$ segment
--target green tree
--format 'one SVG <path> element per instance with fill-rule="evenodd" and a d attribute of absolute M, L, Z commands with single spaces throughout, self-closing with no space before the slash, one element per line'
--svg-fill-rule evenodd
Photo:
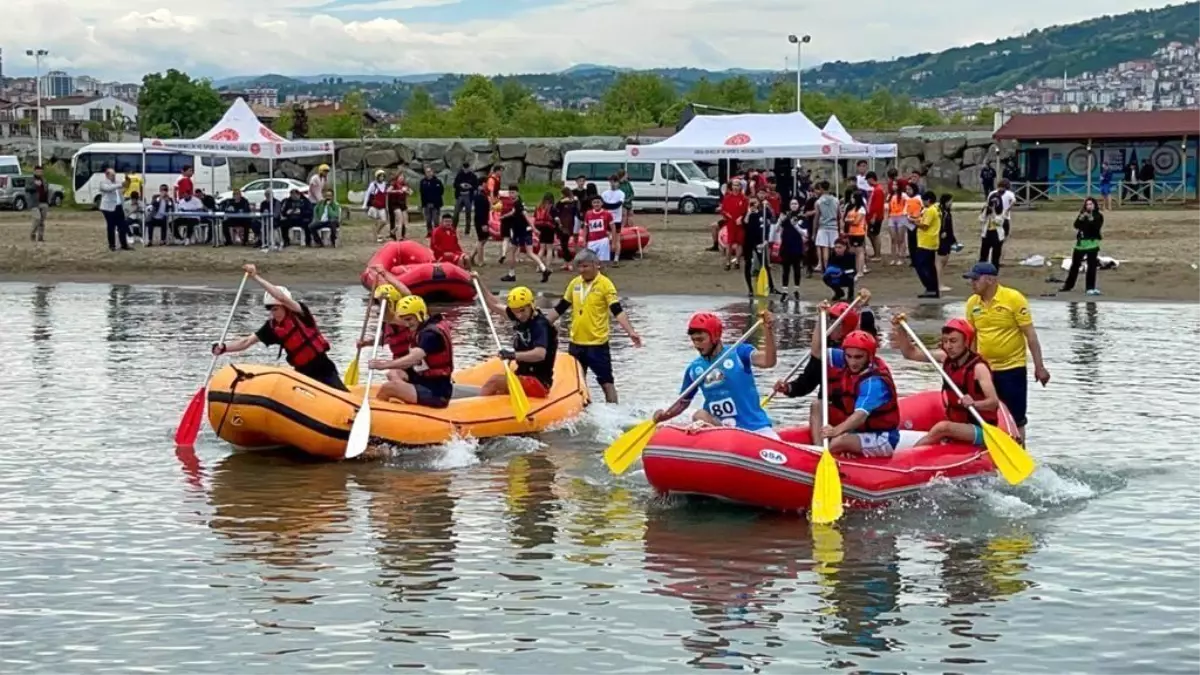
<path fill-rule="evenodd" d="M 207 80 L 194 80 L 181 71 L 171 69 L 164 73 L 152 73 L 144 76 L 138 99 L 138 126 L 144 135 L 150 135 L 151 130 L 168 132 L 163 137 L 183 136 L 192 138 L 207 130 L 220 119 L 225 107 L 218 94 Z"/>
<path fill-rule="evenodd" d="M 491 138 L 500 136 L 503 122 L 498 113 L 497 108 L 489 98 L 481 94 L 470 94 L 457 97 L 454 105 L 448 115 L 446 129 L 452 131 L 450 135 L 475 138 Z"/>
<path fill-rule="evenodd" d="M 756 107 L 757 99 L 757 92 L 755 87 L 746 76 L 737 76 L 721 81 L 716 87 L 720 101 L 719 105 L 739 111 L 751 111 Z"/>
<path fill-rule="evenodd" d="M 701 77 L 684 96 L 688 102 L 704 105 L 723 106 L 722 95 L 717 85 L 712 82 L 706 77 Z"/>
<path fill-rule="evenodd" d="M 363 134 L 363 113 L 366 107 L 365 99 L 361 92 L 352 91 L 343 98 L 339 110 L 335 113 L 309 119 L 310 133 L 314 138 L 361 138 Z"/>
<path fill-rule="evenodd" d="M 774 83 L 769 91 L 766 103 L 766 107 L 767 111 L 775 113 L 795 112 L 796 92 L 795 83 L 781 80 Z"/>
<path fill-rule="evenodd" d="M 500 108 L 502 101 L 501 95 L 499 90 L 492 80 L 482 75 L 474 74 L 467 77 L 454 95 L 455 104 L 461 99 L 467 97 L 474 97 L 480 99 L 495 110 Z"/>
<path fill-rule="evenodd" d="M 435 111 L 436 107 L 432 98 L 427 89 L 418 85 L 412 91 L 405 105 L 404 110 L 407 115 L 416 115 Z"/>
<path fill-rule="evenodd" d="M 628 122 L 636 120 L 636 124 L 650 126 L 669 123 L 665 118 L 666 111 L 678 100 L 678 94 L 672 85 L 659 75 L 652 73 L 621 73 L 602 97 L 600 114 L 605 118 L 604 126 L 616 130 L 629 127 Z"/>
<path fill-rule="evenodd" d="M 993 126 L 995 114 L 999 111 L 995 108 L 989 106 L 985 106 L 976 112 L 971 121 L 972 124 L 984 126 Z"/>

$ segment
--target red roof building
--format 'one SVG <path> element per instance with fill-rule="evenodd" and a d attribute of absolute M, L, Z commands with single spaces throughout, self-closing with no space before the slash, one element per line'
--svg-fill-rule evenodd
<path fill-rule="evenodd" d="M 1186 110 L 1132 111 L 1031 114 L 1014 115 L 994 133 L 995 140 L 1042 141 L 1094 141 L 1118 139 L 1176 139 L 1200 137 L 1200 109 Z"/>

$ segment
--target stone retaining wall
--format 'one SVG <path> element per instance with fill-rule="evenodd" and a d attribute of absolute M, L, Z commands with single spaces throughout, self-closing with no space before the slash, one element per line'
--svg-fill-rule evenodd
<path fill-rule="evenodd" d="M 618 137 L 582 137 L 574 138 L 454 139 L 374 139 L 337 141 L 338 182 L 364 183 L 376 169 L 402 169 L 410 181 L 418 181 L 425 166 L 432 166 L 447 185 L 464 161 L 477 171 L 497 163 L 503 166 L 505 180 L 532 183 L 554 183 L 561 172 L 563 153 L 576 149 L 619 150 L 631 141 Z M 997 149 L 1001 157 L 1011 155 L 1015 148 L 1005 143 L 996 148 L 988 131 L 921 132 L 921 130 L 854 134 L 862 141 L 898 143 L 898 159 L 876 160 L 876 169 L 880 171 L 894 163 L 904 172 L 920 167 L 926 174 L 931 189 L 963 188 L 976 191 L 981 189 L 978 176 L 981 163 L 994 161 Z M 0 154 L 15 154 L 31 166 L 36 160 L 36 145 L 27 125 L 0 124 Z M 71 157 L 85 143 L 48 136 L 43 139 L 43 163 L 67 174 Z M 317 156 L 277 162 L 276 175 L 304 179 L 315 166 L 330 160 Z M 247 179 L 266 175 L 268 167 L 264 160 L 235 160 L 231 163 L 236 176 Z M 816 176 L 832 177 L 834 168 L 829 162 L 811 162 Z M 710 174 L 715 175 L 715 165 L 707 165 Z M 642 144 L 658 140 L 642 138 Z M 841 170 L 854 171 L 852 165 Z"/>

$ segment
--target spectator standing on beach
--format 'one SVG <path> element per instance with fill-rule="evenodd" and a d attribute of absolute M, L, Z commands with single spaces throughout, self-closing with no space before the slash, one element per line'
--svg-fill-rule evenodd
<path fill-rule="evenodd" d="M 455 177 L 455 203 L 453 213 L 453 225 L 457 230 L 460 213 L 465 212 L 465 219 L 464 234 L 469 234 L 472 222 L 471 215 L 475 194 L 479 187 L 479 178 L 471 169 L 470 162 L 464 161 Z"/>
<path fill-rule="evenodd" d="M 953 227 L 953 194 L 944 192 L 939 199 L 938 208 L 941 219 L 941 225 L 939 241 L 937 252 L 937 276 L 940 293 L 950 292 L 951 288 L 945 284 L 946 277 L 945 271 L 950 255 L 955 249 L 957 242 Z"/>
<path fill-rule="evenodd" d="M 101 196 L 99 208 L 105 220 L 108 245 L 110 251 L 116 251 L 118 241 L 122 250 L 131 250 L 127 238 L 127 227 L 122 206 L 122 183 L 116 181 L 114 170 L 110 167 L 105 169 L 103 178 L 98 185 Z"/>
<path fill-rule="evenodd" d="M 174 183 L 174 199 L 177 201 L 194 193 L 195 189 L 192 177 L 194 173 L 194 168 L 190 165 L 185 165 Z"/>
<path fill-rule="evenodd" d="M 989 163 L 985 163 L 980 170 L 980 177 L 983 193 L 985 197 L 994 190 L 996 179 L 996 172 L 993 166 Z"/>
<path fill-rule="evenodd" d="M 770 233 L 769 239 L 772 244 L 778 243 L 782 272 L 781 293 L 786 296 L 789 291 L 789 277 L 794 276 L 796 286 L 795 295 L 799 297 L 806 233 L 800 199 L 792 198 L 789 203 L 787 212 L 781 214 Z"/>
<path fill-rule="evenodd" d="M 387 201 L 388 185 L 385 179 L 386 173 L 382 170 L 377 170 L 374 175 L 374 180 L 368 185 L 364 195 L 362 207 L 368 219 L 375 223 L 374 233 L 377 244 L 384 241 L 383 232 L 390 222 L 387 211 Z"/>
<path fill-rule="evenodd" d="M 1113 175 L 1113 168 L 1105 161 L 1100 169 L 1099 191 L 1104 202 L 1104 206 L 1105 210 L 1112 210 L 1111 196 Z"/>
<path fill-rule="evenodd" d="M 818 196 L 815 205 L 816 232 L 815 239 L 819 262 L 817 272 L 823 272 L 827 266 L 834 244 L 839 237 L 839 205 L 837 197 L 831 192 L 831 187 L 829 181 L 822 181 L 814 188 Z"/>
<path fill-rule="evenodd" d="M 330 170 L 329 164 L 322 164 L 317 167 L 316 171 L 310 178 L 308 182 L 308 192 L 307 197 L 311 204 L 315 205 L 320 201 L 329 183 L 328 177 Z"/>
<path fill-rule="evenodd" d="M 1074 288 L 1081 265 L 1086 261 L 1087 267 L 1085 274 L 1086 294 L 1092 296 L 1101 294 L 1096 285 L 1096 278 L 1099 265 L 1098 258 L 1102 236 L 1101 233 L 1104 217 L 1095 198 L 1087 197 L 1084 202 L 1075 220 L 1076 240 L 1067 279 L 1058 292 L 1069 292 Z"/>
<path fill-rule="evenodd" d="M 427 231 L 427 237 L 432 235 L 432 230 L 439 223 L 441 209 L 443 208 L 445 187 L 441 179 L 436 176 L 432 166 L 425 166 L 424 171 L 424 176 L 420 182 L 419 189 L 422 205 L 422 212 Z"/>
<path fill-rule="evenodd" d="M 1140 193 L 1145 200 L 1152 202 L 1153 200 L 1156 177 L 1156 171 L 1149 159 L 1143 159 L 1141 166 L 1138 171 L 1137 176 L 1139 186 L 1141 186 Z"/>
<path fill-rule="evenodd" d="M 403 168 L 399 168 L 392 180 L 388 183 L 387 196 L 387 204 L 390 239 L 397 240 L 397 230 L 399 230 L 398 238 L 402 240 L 406 238 L 406 232 L 408 221 L 408 198 L 411 190 L 406 181 Z"/>
<path fill-rule="evenodd" d="M 561 256 L 564 262 L 563 271 L 572 271 L 571 262 L 573 255 L 570 249 L 571 240 L 575 235 L 579 219 L 578 202 L 573 190 L 567 186 L 561 189 L 561 198 L 556 202 L 552 215 L 556 230 L 556 235 L 561 248 Z"/>
<path fill-rule="evenodd" d="M 941 217 L 936 194 L 928 190 L 922 196 L 923 207 L 919 221 L 916 225 L 916 246 L 913 258 L 913 264 L 918 278 L 925 290 L 917 298 L 940 298 L 938 279 L 936 254 L 939 246 L 941 230 Z"/>
<path fill-rule="evenodd" d="M 50 192 L 48 184 L 44 177 L 42 165 L 34 166 L 33 178 L 28 183 L 26 189 L 28 201 L 32 206 L 32 226 L 30 234 L 31 241 L 44 242 L 45 221 L 48 213 L 49 206 Z"/>
<path fill-rule="evenodd" d="M 999 182 L 999 187 L 988 195 L 986 203 L 980 217 L 982 225 L 981 246 L 978 260 L 982 262 L 990 260 L 991 264 L 999 269 L 1002 256 L 1003 244 L 1007 239 L 1011 230 L 1011 210 L 1016 201 L 1016 196 L 1010 189 L 1010 180 L 1003 177 Z"/>
<path fill-rule="evenodd" d="M 879 262 L 883 259 L 880 244 L 880 239 L 886 212 L 887 195 L 879 181 L 877 174 L 873 171 L 869 171 L 866 176 L 869 189 L 866 196 L 867 232 L 867 239 L 871 246 L 871 262 Z"/>
<path fill-rule="evenodd" d="M 620 248 L 620 240 L 625 211 L 625 194 L 620 188 L 620 177 L 615 174 L 609 177 L 609 188 L 600 195 L 604 207 L 612 217 L 612 222 L 610 232 L 610 262 L 613 267 L 619 266 Z"/>

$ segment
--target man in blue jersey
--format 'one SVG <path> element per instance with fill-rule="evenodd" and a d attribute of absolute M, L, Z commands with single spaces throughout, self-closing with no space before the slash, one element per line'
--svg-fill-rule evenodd
<path fill-rule="evenodd" d="M 764 346 L 761 352 L 751 345 L 743 343 L 727 352 L 721 341 L 723 327 L 720 318 L 713 314 L 702 312 L 692 316 L 688 325 L 688 335 L 700 355 L 687 367 L 681 389 L 686 391 L 719 357 L 721 363 L 705 377 L 699 388 L 704 394 L 704 408 L 693 415 L 695 421 L 716 426 L 736 427 L 772 438 L 779 439 L 761 405 L 752 367 L 770 368 L 776 365 L 776 348 L 772 314 L 763 311 Z M 690 405 L 695 391 L 668 409 L 656 411 L 653 418 L 656 423 L 671 419 L 682 413 Z"/>

